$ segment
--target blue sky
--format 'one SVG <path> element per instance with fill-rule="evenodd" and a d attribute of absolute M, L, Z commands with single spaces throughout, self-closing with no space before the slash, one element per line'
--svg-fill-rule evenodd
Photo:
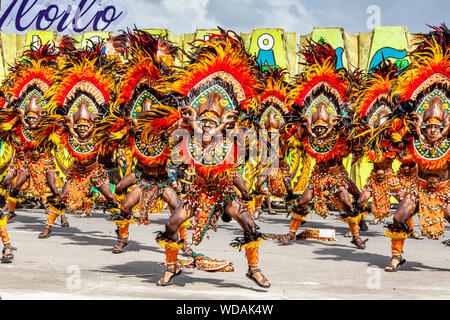
<path fill-rule="evenodd" d="M 426 24 L 437 25 L 445 21 L 450 11 L 450 1 L 440 0 L 330 0 L 199 0 L 115 0 L 116 3 L 127 9 L 127 16 L 113 29 L 117 30 L 135 25 L 140 28 L 165 28 L 175 34 L 195 32 L 196 28 L 214 28 L 218 25 L 225 28 L 234 30 L 240 33 L 249 33 L 255 28 L 282 28 L 288 32 L 296 32 L 300 34 L 310 33 L 314 27 L 343 27 L 348 33 L 353 34 L 360 32 L 370 32 L 374 24 L 381 26 L 406 26 L 410 32 L 419 32 L 428 31 Z"/>

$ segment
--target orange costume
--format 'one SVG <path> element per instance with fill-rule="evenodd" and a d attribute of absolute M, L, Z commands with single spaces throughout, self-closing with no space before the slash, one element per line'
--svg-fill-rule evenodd
<path fill-rule="evenodd" d="M 449 133 L 450 129 L 449 113 L 450 71 L 450 31 L 445 25 L 441 25 L 429 33 L 417 36 L 415 49 L 410 53 L 412 64 L 397 80 L 393 87 L 391 95 L 397 97 L 398 106 L 404 110 L 390 122 L 392 130 L 387 132 L 389 137 L 405 155 L 403 157 L 415 162 L 418 169 L 413 182 L 406 190 L 406 196 L 401 202 L 394 216 L 394 223 L 389 225 L 385 235 L 391 239 L 392 260 L 385 270 L 389 272 L 396 271 L 406 260 L 402 257 L 404 242 L 413 232 L 406 222 L 418 211 L 422 233 L 432 239 L 437 239 L 444 235 L 444 220 L 450 221 L 449 181 L 450 149 Z M 395 266 L 394 261 L 398 262 Z"/>
<path fill-rule="evenodd" d="M 399 197 L 402 187 L 398 178 L 392 173 L 387 173 L 383 181 L 379 181 L 375 178 L 375 174 L 372 172 L 369 178 L 367 179 L 366 184 L 363 189 L 371 192 L 372 197 L 373 201 L 371 209 L 371 213 L 377 220 L 381 221 L 391 216 L 392 214 L 390 210 L 391 204 L 390 197 Z"/>
<path fill-rule="evenodd" d="M 139 205 L 139 216 L 137 223 L 145 225 L 150 224 L 149 214 L 155 210 L 160 202 L 168 200 L 168 206 L 171 211 L 177 206 L 178 200 L 176 196 L 163 199 L 164 193 L 172 191 L 171 180 L 168 173 L 168 166 L 170 159 L 171 146 L 168 140 L 172 122 L 180 116 L 178 110 L 161 117 L 157 125 L 153 126 L 149 135 L 142 134 L 142 127 L 147 126 L 142 116 L 153 112 L 153 106 L 158 106 L 166 100 L 163 94 L 155 89 L 163 73 L 169 74 L 168 66 L 173 65 L 173 61 L 178 52 L 172 44 L 161 36 L 157 37 L 145 31 L 136 29 L 114 37 L 113 42 L 118 51 L 126 55 L 128 61 L 123 67 L 124 74 L 118 85 L 118 95 L 116 100 L 111 106 L 111 114 L 104 119 L 96 131 L 100 137 L 102 147 L 100 149 L 102 154 L 118 152 L 119 145 L 129 150 L 134 160 L 134 165 L 130 173 L 124 176 L 116 186 L 115 197 L 120 203 L 120 214 L 114 215 L 113 219 L 117 227 L 119 242 L 113 249 L 113 253 L 121 253 L 123 248 L 128 244 L 129 231 L 129 225 L 135 221 L 132 210 Z M 185 241 L 187 237 L 185 226 L 179 229 L 181 236 Z"/>
<path fill-rule="evenodd" d="M 41 200 L 45 206 L 47 199 L 47 186 L 50 186 L 51 191 L 55 197 L 57 192 L 54 180 L 54 170 L 53 157 L 42 152 L 37 145 L 36 132 L 44 116 L 42 108 L 45 104 L 44 96 L 53 81 L 57 69 L 56 62 L 58 50 L 49 44 L 36 48 L 32 47 L 24 52 L 22 58 L 8 75 L 6 80 L 11 83 L 6 93 L 9 101 L 5 109 L 1 110 L 2 126 L 2 135 L 7 135 L 4 139 L 12 145 L 16 153 L 15 161 L 8 174 L 10 179 L 15 176 L 15 180 L 7 197 L 10 204 L 10 215 L 14 212 L 15 205 L 19 199 L 14 199 L 21 189 L 22 196 Z"/>
<path fill-rule="evenodd" d="M 309 202 L 313 201 L 313 210 L 324 219 L 328 214 L 328 205 L 335 207 L 342 215 L 341 221 L 348 223 L 353 238 L 352 243 L 362 250 L 366 246 L 359 236 L 359 223 L 363 217 L 362 213 L 356 211 L 350 200 L 349 193 L 357 198 L 360 193 L 355 184 L 350 180 L 347 172 L 342 163 L 344 158 L 353 153 L 353 148 L 349 143 L 348 139 L 350 131 L 349 118 L 353 116 L 353 110 L 348 107 L 350 100 L 350 93 L 354 84 L 351 80 L 351 74 L 344 69 L 336 70 L 336 54 L 329 44 L 323 42 L 317 43 L 311 42 L 300 51 L 306 61 L 304 71 L 297 77 L 287 98 L 288 104 L 296 116 L 286 128 L 287 133 L 286 138 L 290 146 L 299 150 L 304 156 L 313 158 L 316 163 L 306 189 L 291 211 L 292 216 L 289 233 L 287 239 L 294 239 L 296 231 L 308 215 L 307 206 Z"/>
<path fill-rule="evenodd" d="M 406 192 L 418 206 L 418 211 L 422 232 L 426 236 L 431 239 L 437 240 L 444 235 L 445 227 L 445 216 L 444 211 L 447 206 L 450 205 L 450 181 L 448 181 L 441 183 L 437 190 L 433 192 L 428 191 L 425 182 L 418 178 L 416 178 Z"/>
<path fill-rule="evenodd" d="M 5 93 L 7 98 L 7 105 L 0 112 L 0 139 L 12 146 L 16 154 L 14 161 L 7 175 L 9 180 L 4 187 L 10 187 L 6 194 L 6 199 L 9 204 L 10 216 L 13 216 L 16 203 L 23 200 L 24 195 L 34 198 L 40 198 L 45 206 L 47 200 L 46 195 L 48 186 L 55 198 L 58 193 L 55 183 L 54 168 L 52 157 L 48 155 L 38 146 L 37 133 L 44 116 L 43 107 L 46 102 L 44 96 L 48 92 L 57 70 L 56 60 L 58 55 L 58 49 L 47 43 L 36 48 L 32 47 L 24 52 L 22 57 L 10 71 L 5 81 L 9 84 Z M 2 229 L 1 234 L 5 243 L 10 241 L 6 231 L 6 223 L 2 223 Z M 12 259 L 12 253 L 7 256 Z M 18 196 L 21 190 L 23 195 Z"/>
<path fill-rule="evenodd" d="M 259 143 L 267 143 L 262 150 L 273 148 L 278 148 L 278 150 L 271 150 L 274 158 L 260 159 L 260 165 L 258 178 L 256 181 L 255 190 L 256 194 L 260 195 L 262 191 L 262 183 L 267 182 L 268 193 L 266 193 L 269 210 L 270 215 L 272 210 L 270 200 L 270 195 L 280 198 L 286 197 L 287 202 L 291 201 L 294 197 L 291 182 L 292 177 L 287 159 L 289 148 L 284 142 L 283 135 L 280 131 L 291 114 L 291 110 L 286 101 L 286 98 L 290 87 L 285 78 L 285 70 L 269 69 L 265 71 L 265 88 L 258 96 L 258 106 L 256 109 L 256 122 L 258 126 L 260 136 Z M 257 207 L 261 207 L 261 196 L 257 196 Z M 273 141 L 275 139 L 279 140 L 279 144 Z M 258 208 L 257 212 L 262 211 Z"/>
<path fill-rule="evenodd" d="M 177 208 L 166 223 L 166 230 L 158 235 L 157 241 L 165 249 L 167 270 L 164 275 L 170 274 L 172 278 L 179 274 L 177 264 L 178 251 L 181 245 L 176 239 L 175 232 L 183 221 L 192 217 L 197 221 L 194 228 L 193 243 L 198 245 L 210 229 L 214 230 L 219 217 L 229 221 L 230 217 L 239 220 L 244 229 L 244 237 L 236 239 L 231 244 L 239 249 L 245 249 L 249 269 L 247 276 L 261 286 L 267 287 L 270 285 L 257 267 L 259 256 L 259 245 L 263 237 L 257 230 L 252 218 L 240 201 L 239 196 L 233 186 L 238 186 L 240 177 L 237 171 L 241 163 L 237 163 L 238 155 L 242 151 L 238 142 L 230 139 L 228 135 L 236 133 L 240 128 L 237 119 L 238 111 L 246 111 L 252 98 L 256 97 L 257 89 L 261 87 L 256 62 L 246 51 L 242 40 L 239 36 L 221 30 L 221 34 L 211 35 L 209 41 L 201 41 L 190 56 L 191 60 L 185 69 L 181 69 L 164 79 L 160 86 L 167 91 L 183 95 L 180 102 L 182 118 L 178 122 L 183 129 L 175 131 L 174 142 L 177 137 L 185 137 L 174 148 L 173 154 L 179 155 L 179 159 L 172 159 L 178 163 L 185 163 L 194 169 L 195 175 L 184 199 L 184 204 Z M 232 265 L 225 261 L 217 261 L 207 258 L 209 264 L 216 264 L 215 271 L 232 271 Z M 205 264 L 199 264 L 200 260 L 194 254 L 196 268 L 203 268 Z M 168 280 L 163 277 L 157 285 L 166 285 Z M 227 137 L 222 136 L 227 131 Z M 244 186 L 241 193 L 246 191 Z"/>
<path fill-rule="evenodd" d="M 55 82 L 46 94 L 50 101 L 46 109 L 48 115 L 40 126 L 38 136 L 39 143 L 49 154 L 55 147 L 64 146 L 73 159 L 73 164 L 68 174 L 60 195 L 56 200 L 49 203 L 49 212 L 45 228 L 40 234 L 38 238 L 47 238 L 57 216 L 64 214 L 65 207 L 71 211 L 90 210 L 90 188 L 94 187 L 107 198 L 107 210 L 114 210 L 118 207 L 111 191 L 107 174 L 97 157 L 99 147 L 98 138 L 93 133 L 98 122 L 108 111 L 107 107 L 111 102 L 115 88 L 114 74 L 120 66 L 120 61 L 101 54 L 103 44 L 99 43 L 90 49 L 70 52 L 64 57 L 63 66 L 57 74 Z"/>

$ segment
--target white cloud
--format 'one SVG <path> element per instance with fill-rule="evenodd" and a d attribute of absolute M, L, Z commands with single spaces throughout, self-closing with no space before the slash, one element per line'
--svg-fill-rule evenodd
<path fill-rule="evenodd" d="M 115 29 L 117 30 L 136 25 L 139 28 L 166 29 L 175 34 L 190 33 L 194 32 L 198 28 L 215 28 L 217 25 L 214 20 L 207 16 L 206 6 L 209 0 L 185 0 L 181 1 L 175 0 L 163 0 L 159 1 L 139 0 L 130 1 L 120 0 L 116 1 L 127 9 L 127 16 Z"/>
<path fill-rule="evenodd" d="M 446 15 L 450 10 L 450 2 L 443 0 L 434 0 L 430 1 L 416 0 L 411 1 L 403 0 L 307 0 L 191 0 L 115 0 L 122 6 L 127 8 L 128 14 L 120 23 L 116 30 L 134 26 L 141 28 L 164 28 L 175 34 L 192 33 L 198 28 L 214 28 L 218 26 L 241 33 L 249 33 L 255 28 L 282 28 L 288 32 L 295 32 L 302 34 L 310 33 L 314 27 L 342 27 L 349 33 L 368 32 L 367 25 L 367 7 L 371 5 L 379 5 L 381 12 L 381 26 L 394 26 L 403 25 L 413 32 L 427 31 L 425 24 L 438 25 L 446 20 Z"/>

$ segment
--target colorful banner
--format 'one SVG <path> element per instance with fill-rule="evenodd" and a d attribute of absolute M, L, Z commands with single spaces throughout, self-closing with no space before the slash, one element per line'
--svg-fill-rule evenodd
<path fill-rule="evenodd" d="M 338 66 L 351 70 L 358 68 L 363 71 L 373 69 L 384 57 L 404 68 L 408 63 L 405 50 L 409 50 L 413 42 L 414 35 L 408 32 L 405 27 L 377 27 L 373 32 L 350 35 L 341 28 L 315 28 L 311 34 L 301 35 L 297 38 L 297 33 L 287 33 L 282 29 L 254 29 L 252 33 L 246 34 L 240 34 L 250 52 L 255 55 L 258 61 L 263 65 L 282 68 L 286 69 L 293 78 L 301 69 L 300 60 L 297 53 L 299 48 L 306 44 L 308 39 L 315 41 L 323 40 L 329 43 L 335 50 L 338 60 Z M 24 48 L 34 43 L 57 41 L 63 36 L 54 31 L 30 31 L 25 34 L 7 34 L 0 31 L 1 47 L 0 81 L 4 77 L 9 67 L 14 64 L 15 58 L 20 55 Z M 218 29 L 197 29 L 195 33 L 190 33 L 179 35 L 172 34 L 166 29 L 143 29 L 152 34 L 162 34 L 185 51 L 189 51 L 191 42 L 195 40 L 208 40 L 211 33 L 218 33 Z M 91 42 L 95 43 L 108 39 L 114 35 L 112 32 L 102 31 L 87 31 L 83 33 L 71 35 L 79 42 L 79 47 L 87 47 Z M 176 62 L 177 66 L 182 63 Z"/>

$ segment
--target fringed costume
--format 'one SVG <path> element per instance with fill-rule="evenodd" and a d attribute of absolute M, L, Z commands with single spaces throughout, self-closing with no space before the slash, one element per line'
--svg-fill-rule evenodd
<path fill-rule="evenodd" d="M 90 210 L 92 205 L 90 200 L 92 187 L 96 188 L 107 200 L 106 206 L 108 211 L 118 210 L 117 205 L 112 193 L 107 173 L 97 158 L 99 146 L 98 139 L 93 133 L 95 128 L 108 111 L 108 108 L 114 97 L 115 83 L 114 75 L 120 72 L 120 62 L 115 58 L 110 58 L 100 52 L 103 44 L 99 43 L 86 50 L 75 50 L 65 55 L 60 71 L 56 74 L 55 81 L 46 93 L 49 103 L 46 108 L 47 114 L 38 131 L 37 138 L 39 144 L 50 154 L 55 149 L 62 145 L 74 160 L 58 199 L 49 203 L 49 212 L 45 229 L 40 233 L 39 238 L 47 238 L 57 217 L 65 212 L 66 207 L 69 211 Z"/>
<path fill-rule="evenodd" d="M 186 67 L 175 72 L 172 76 L 166 77 L 160 86 L 164 90 L 181 94 L 184 98 L 180 101 L 182 117 L 179 123 L 182 129 L 177 131 L 175 138 L 181 140 L 174 150 L 180 157 L 179 162 L 192 166 L 195 174 L 186 194 L 183 205 L 176 209 L 167 222 L 165 232 L 160 233 L 157 240 L 166 250 L 166 271 L 157 285 L 165 285 L 175 276 L 179 274 L 177 263 L 177 254 L 180 246 L 175 232 L 181 224 L 191 217 L 195 218 L 193 244 L 199 244 L 210 229 L 215 229 L 219 217 L 229 222 L 230 217 L 238 220 L 239 224 L 246 226 L 243 238 L 236 239 L 232 245 L 245 250 L 249 268 L 247 276 L 261 286 L 266 287 L 271 286 L 257 267 L 258 261 L 259 244 L 263 236 L 257 231 L 257 227 L 247 210 L 241 202 L 234 185 L 244 194 L 249 191 L 238 182 L 242 180 L 239 170 L 239 153 L 245 151 L 238 141 L 231 140 L 229 135 L 239 134 L 240 125 L 238 119 L 239 112 L 248 110 L 250 101 L 262 87 L 256 62 L 245 50 L 242 39 L 234 33 L 221 30 L 220 34 L 210 36 L 210 41 L 200 41 L 199 45 L 195 46 L 190 57 L 190 62 Z M 208 262 L 214 262 L 217 271 L 231 271 L 232 267 L 229 262 L 209 259 Z M 200 260 L 195 259 L 195 267 L 200 268 L 204 267 Z"/>
<path fill-rule="evenodd" d="M 24 52 L 22 58 L 10 71 L 6 80 L 10 84 L 6 93 L 8 103 L 6 108 L 1 111 L 1 132 L 2 140 L 10 144 L 15 149 L 15 159 L 3 182 L 4 186 L 9 189 L 5 196 L 9 205 L 9 215 L 14 215 L 15 204 L 26 199 L 39 199 L 45 206 L 47 202 L 48 188 L 55 198 L 58 193 L 55 183 L 53 156 L 45 153 L 37 145 L 36 132 L 45 114 L 43 108 L 46 103 L 44 95 L 48 90 L 57 70 L 57 60 L 58 49 L 47 43 L 36 48 L 32 47 Z"/>
<path fill-rule="evenodd" d="M 47 195 L 51 192 L 53 199 L 59 195 L 55 182 L 55 169 L 52 156 L 48 154 L 38 146 L 37 133 L 45 115 L 44 107 L 47 101 L 44 96 L 48 92 L 57 71 L 57 63 L 58 49 L 49 44 L 25 50 L 20 60 L 10 71 L 5 81 L 9 83 L 5 92 L 7 104 L 0 112 L 0 139 L 14 148 L 15 154 L 13 162 L 2 183 L 6 190 L 5 194 L 10 218 L 15 215 L 14 210 L 17 203 L 31 198 L 40 200 L 45 207 L 47 203 Z M 6 225 L 2 223 L 1 232 L 4 243 L 8 239 Z M 12 259 L 12 253 L 7 255 Z"/>
<path fill-rule="evenodd" d="M 325 42 L 317 43 L 311 42 L 300 51 L 305 60 L 305 70 L 298 75 L 287 98 L 288 103 L 295 116 L 286 126 L 286 140 L 291 147 L 299 150 L 304 156 L 313 158 L 316 164 L 306 189 L 291 211 L 292 216 L 289 234 L 285 237 L 283 241 L 291 240 L 296 238 L 295 232 L 306 218 L 308 213 L 307 206 L 309 202 L 313 202 L 312 209 L 325 219 L 328 215 L 328 205 L 335 207 L 341 213 L 343 222 L 348 223 L 353 237 L 352 241 L 358 248 L 365 249 L 365 243 L 359 238 L 359 225 L 363 217 L 362 212 L 356 211 L 350 200 L 349 193 L 355 198 L 359 197 L 360 193 L 355 184 L 350 180 L 347 172 L 342 163 L 343 159 L 352 153 L 352 147 L 349 142 L 350 124 L 354 111 L 348 107 L 352 88 L 359 81 L 357 72 L 351 73 L 344 69 L 336 70 L 336 57 L 333 49 Z"/>
<path fill-rule="evenodd" d="M 180 205 L 179 200 L 171 185 L 173 181 L 169 176 L 168 167 L 170 160 L 171 146 L 169 142 L 170 134 L 176 127 L 176 121 L 182 116 L 176 108 L 164 107 L 165 103 L 171 104 L 175 100 L 166 97 L 154 88 L 163 75 L 168 76 L 171 71 L 170 67 L 178 54 L 177 49 L 168 41 L 161 36 L 157 37 L 141 30 L 134 30 L 122 34 L 112 39 L 118 51 L 126 55 L 128 62 L 123 66 L 124 74 L 118 86 L 118 94 L 117 99 L 111 107 L 111 115 L 105 118 L 97 129 L 101 142 L 100 154 L 117 153 L 120 147 L 130 151 L 135 160 L 132 170 L 120 180 L 115 189 L 115 197 L 121 204 L 121 213 L 112 217 L 117 226 L 117 232 L 120 242 L 113 248 L 113 253 L 120 253 L 128 243 L 128 232 L 129 226 L 135 219 L 132 213 L 133 208 L 138 207 L 139 213 L 138 224 L 150 225 L 149 214 L 156 211 L 166 201 L 171 212 Z M 140 118 L 147 114 L 158 117 L 158 121 L 153 122 L 151 131 L 146 127 L 147 122 Z M 181 226 L 180 233 L 187 247 L 187 236 L 185 226 Z M 143 136 L 142 131 L 145 126 L 150 133 Z M 154 106 L 160 106 L 156 112 Z"/>
<path fill-rule="evenodd" d="M 398 79 L 394 84 L 391 95 L 396 98 L 398 107 L 403 111 L 392 122 L 392 127 L 396 130 L 389 135 L 400 151 L 417 164 L 417 172 L 414 180 L 408 189 L 395 214 L 393 224 L 389 225 L 386 234 L 392 240 L 392 259 L 390 264 L 385 270 L 389 272 L 397 271 L 399 267 L 406 261 L 402 256 L 404 240 L 413 232 L 405 223 L 418 211 L 422 233 L 432 239 L 437 239 L 444 235 L 444 219 L 450 222 L 449 179 L 450 144 L 449 137 L 450 122 L 449 117 L 450 87 L 450 31 L 444 24 L 439 27 L 434 27 L 432 32 L 418 36 L 414 50 L 410 53 L 411 65 Z"/>
<path fill-rule="evenodd" d="M 397 111 L 389 94 L 392 84 L 398 76 L 399 71 L 396 65 L 384 60 L 378 67 L 367 74 L 361 84 L 354 92 L 356 97 L 355 105 L 356 111 L 353 121 L 354 131 L 353 137 L 362 149 L 358 159 L 362 159 L 363 154 L 372 163 L 373 168 L 357 202 L 357 206 L 362 209 L 366 204 L 370 197 L 372 198 L 371 214 L 375 217 L 370 223 L 375 224 L 381 223 L 385 219 L 391 216 L 391 196 L 401 201 L 401 185 L 392 168 L 392 163 L 396 156 L 397 152 L 392 143 L 384 134 L 373 134 L 377 132 L 392 131 L 389 126 Z"/>

